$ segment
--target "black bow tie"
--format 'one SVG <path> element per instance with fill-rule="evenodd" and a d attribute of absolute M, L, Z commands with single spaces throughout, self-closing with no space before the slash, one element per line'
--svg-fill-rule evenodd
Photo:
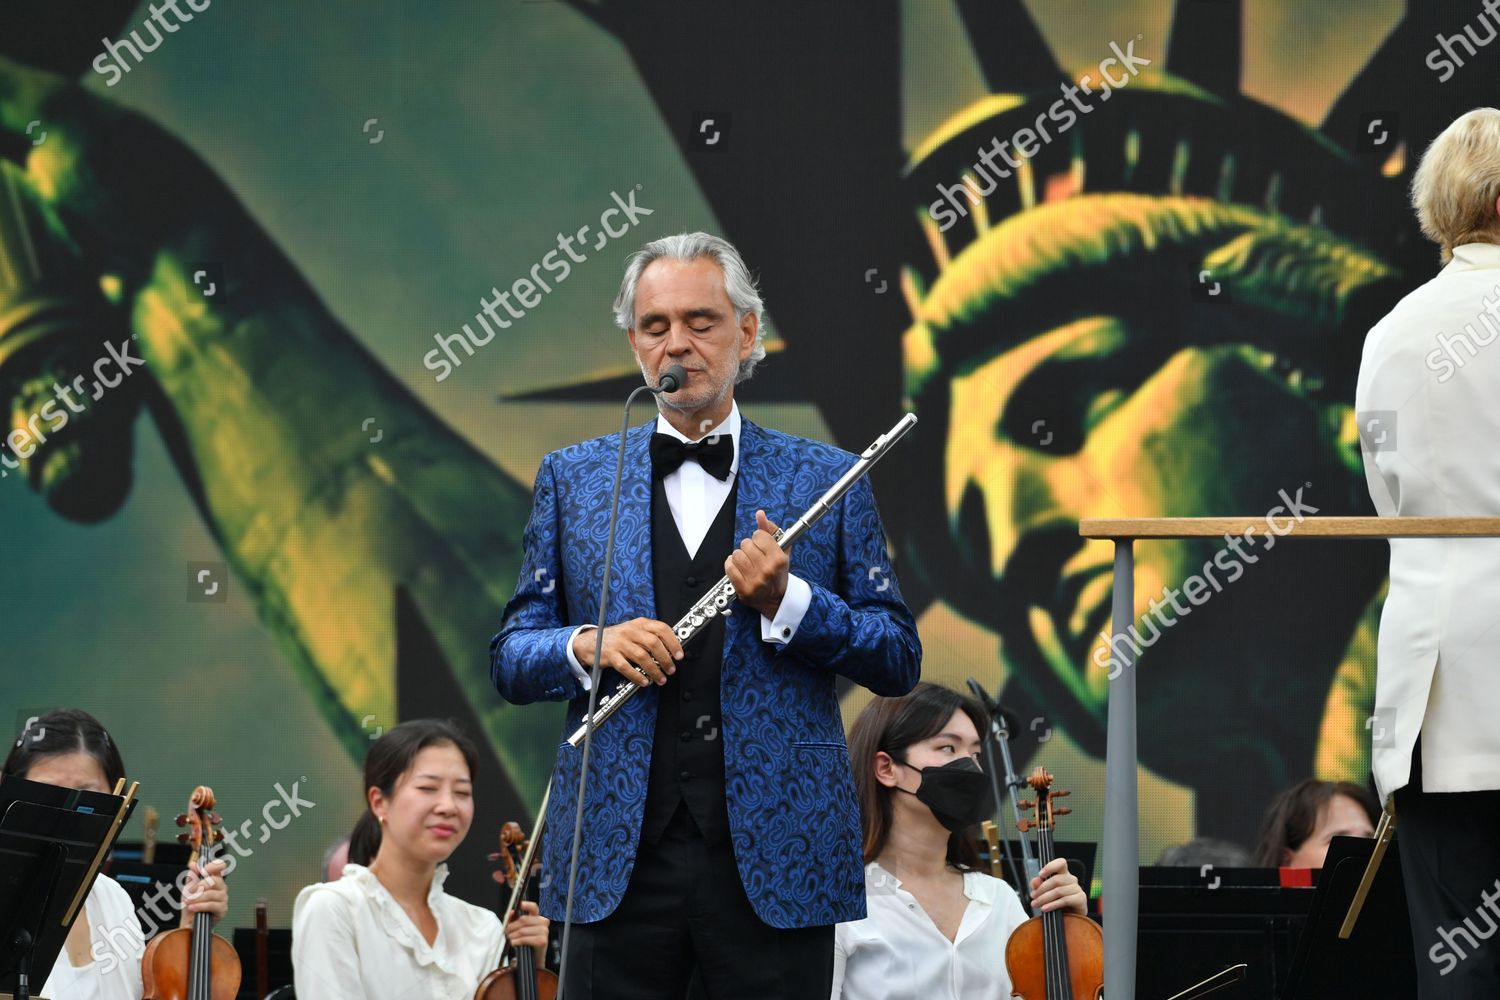
<path fill-rule="evenodd" d="M 727 433 L 712 435 L 698 442 L 686 442 L 672 435 L 656 432 L 650 438 L 650 453 L 654 478 L 663 478 L 675 471 L 688 459 L 696 460 L 705 471 L 722 481 L 729 476 L 734 456 L 734 445 L 733 436 Z"/>

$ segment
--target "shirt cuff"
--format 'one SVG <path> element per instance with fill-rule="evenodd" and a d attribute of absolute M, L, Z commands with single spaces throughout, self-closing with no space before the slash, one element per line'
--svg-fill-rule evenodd
<path fill-rule="evenodd" d="M 585 624 L 577 628 L 570 635 L 566 647 L 566 655 L 571 671 L 580 683 L 585 694 L 591 690 L 591 678 L 590 671 L 584 668 L 578 660 L 573 650 L 573 642 L 582 631 L 595 627 Z"/>
<path fill-rule="evenodd" d="M 789 574 L 787 587 L 774 620 L 761 614 L 762 640 L 783 646 L 791 641 L 810 605 L 812 594 L 810 584 L 793 574 Z"/>

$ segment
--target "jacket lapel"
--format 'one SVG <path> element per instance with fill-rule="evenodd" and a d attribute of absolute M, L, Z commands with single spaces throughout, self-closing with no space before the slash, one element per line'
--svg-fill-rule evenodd
<path fill-rule="evenodd" d="M 613 624 L 636 617 L 655 617 L 651 508 L 652 486 L 649 440 L 656 427 L 656 419 L 654 415 L 648 423 L 631 428 L 628 432 L 614 554 L 608 622 Z M 610 476 L 604 478 L 604 518 L 607 527 Z M 611 473 L 615 456 L 612 448 L 608 463 Z M 597 592 L 594 605 L 591 616 L 597 613 Z"/>
<path fill-rule="evenodd" d="M 779 527 L 786 525 L 786 492 L 792 484 L 776 481 L 774 456 L 768 453 L 769 447 L 766 437 L 759 427 L 745 418 L 742 410 L 741 419 L 740 463 L 737 475 L 735 534 L 732 545 L 737 549 L 741 541 L 753 535 L 757 528 L 756 511 L 762 508 L 770 520 Z M 758 622 L 758 615 L 751 611 L 742 617 Z"/>

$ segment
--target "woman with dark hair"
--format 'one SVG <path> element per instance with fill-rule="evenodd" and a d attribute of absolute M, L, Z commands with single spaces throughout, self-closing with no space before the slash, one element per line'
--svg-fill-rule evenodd
<path fill-rule="evenodd" d="M 90 890 L 83 911 L 70 930 L 63 951 L 38 995 L 76 1000 L 140 1000 L 143 991 L 141 963 L 147 944 L 129 894 L 110 877 L 100 872 Z M 10 750 L 0 775 L 88 791 L 110 793 L 126 774 L 118 747 L 103 726 L 88 713 L 75 709 L 53 709 L 29 720 Z M 190 926 L 193 913 L 209 912 L 216 923 L 228 910 L 228 894 L 223 875 L 227 863 L 221 860 L 188 873 L 183 883 L 182 927 Z"/>
<path fill-rule="evenodd" d="M 374 858 L 379 848 L 381 829 L 379 823 L 368 823 L 363 816 L 348 839 L 348 855 L 346 861 L 361 865 L 368 866 Z"/>
<path fill-rule="evenodd" d="M 300 892 L 293 911 L 293 957 L 296 995 L 324 1000 L 363 1000 L 368 997 L 421 997 L 436 1000 L 469 1000 L 486 974 L 498 967 L 503 944 L 498 916 L 443 892 L 448 867 L 443 863 L 466 838 L 474 813 L 472 777 L 478 757 L 473 742 L 449 722 L 429 719 L 400 723 L 371 745 L 363 772 L 367 809 L 351 835 L 350 858 L 339 880 L 311 885 Z M 549 924 L 529 902 L 507 930 L 511 945 L 545 949 Z"/>
<path fill-rule="evenodd" d="M 1000 880 L 979 871 L 970 828 L 994 810 L 990 781 L 979 766 L 980 734 L 989 730 L 988 714 L 977 701 L 939 685 L 921 682 L 908 696 L 875 699 L 860 713 L 850 732 L 850 750 L 862 816 L 868 916 L 862 920 L 836 926 L 833 1000 L 881 1000 L 894 996 L 939 1000 L 1004 1000 L 1012 995 L 1002 958 L 1010 933 L 1028 918 L 1015 892 Z M 1030 899 L 1037 911 L 1067 909 L 1086 915 L 1088 897 L 1062 858 L 1056 858 L 1031 880 Z"/>
<path fill-rule="evenodd" d="M 1277 795 L 1272 801 L 1262 822 L 1258 843 L 1251 862 L 1256 867 L 1321 868 L 1332 836 L 1372 837 L 1381 811 L 1375 797 L 1368 789 L 1349 782 L 1331 782 L 1308 779 Z"/>

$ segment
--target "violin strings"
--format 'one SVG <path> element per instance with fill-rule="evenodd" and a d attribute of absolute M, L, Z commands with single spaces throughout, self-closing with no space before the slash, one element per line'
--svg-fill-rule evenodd
<path fill-rule="evenodd" d="M 1058 987 L 1058 958 L 1053 952 L 1057 945 L 1053 938 L 1052 915 L 1044 912 L 1041 916 L 1041 951 L 1043 951 L 1043 969 L 1047 974 L 1047 1000 L 1059 1000 Z M 1047 857 L 1047 830 L 1045 825 L 1037 834 L 1037 857 L 1041 862 L 1041 867 L 1046 868 L 1052 858 Z M 1038 802 L 1038 815 L 1044 805 Z"/>
<path fill-rule="evenodd" d="M 189 1000 L 211 1000 L 211 917 L 205 912 L 194 913 L 191 925 L 189 987 Z M 206 823 L 207 831 L 203 849 L 199 853 L 202 866 L 206 868 L 213 858 L 213 826 Z"/>
<path fill-rule="evenodd" d="M 1044 969 L 1046 973 L 1048 1000 L 1071 1000 L 1071 981 L 1066 949 L 1064 918 L 1061 909 L 1043 912 Z M 1053 860 L 1055 847 L 1050 824 L 1039 830 L 1039 855 L 1044 866 Z"/>
<path fill-rule="evenodd" d="M 1041 921 L 1043 938 L 1044 966 L 1047 1000 L 1062 1000 L 1056 975 L 1055 928 L 1049 911 L 1041 913 Z M 1043 868 L 1050 862 L 1050 843 L 1044 823 L 1038 832 L 1038 854 L 1040 863 Z M 1039 801 L 1039 816 L 1042 805 Z"/>
<path fill-rule="evenodd" d="M 203 1000 L 206 966 L 203 943 L 202 922 L 199 915 L 195 914 L 192 933 L 192 948 L 194 960 L 195 972 L 193 979 L 194 1000 Z"/>

